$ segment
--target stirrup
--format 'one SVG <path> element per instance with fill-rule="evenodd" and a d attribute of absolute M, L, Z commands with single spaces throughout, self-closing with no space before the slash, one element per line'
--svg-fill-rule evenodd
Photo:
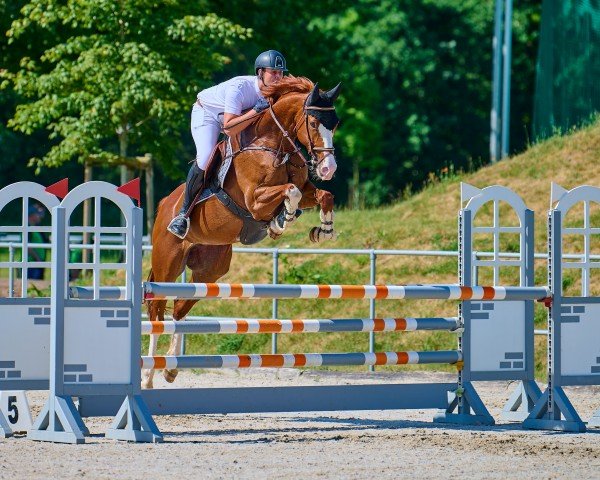
<path fill-rule="evenodd" d="M 173 218 L 167 227 L 168 231 L 180 239 L 184 239 L 189 231 L 190 225 L 189 218 L 182 213 Z M 185 223 L 181 224 L 182 220 Z"/>

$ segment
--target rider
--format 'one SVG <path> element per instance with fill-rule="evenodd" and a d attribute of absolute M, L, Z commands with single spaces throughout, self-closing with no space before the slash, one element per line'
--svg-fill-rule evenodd
<path fill-rule="evenodd" d="M 179 213 L 170 223 L 166 229 L 181 239 L 185 238 L 189 229 L 189 217 L 193 201 L 202 190 L 204 181 L 204 175 L 221 130 L 230 135 L 238 133 L 250 124 L 255 115 L 267 109 L 269 105 L 262 93 L 266 87 L 280 81 L 287 69 L 285 57 L 277 50 L 269 50 L 262 53 L 256 58 L 254 68 L 255 76 L 239 76 L 199 92 L 191 113 L 191 130 L 197 151 L 196 160 L 190 169 L 187 177 L 183 204 Z M 241 113 L 248 109 L 247 113 Z"/>

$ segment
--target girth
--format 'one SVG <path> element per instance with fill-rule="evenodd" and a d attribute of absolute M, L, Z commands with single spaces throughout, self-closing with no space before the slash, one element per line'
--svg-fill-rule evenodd
<path fill-rule="evenodd" d="M 215 176 L 209 187 L 219 201 L 235 215 L 244 221 L 239 237 L 240 242 L 245 245 L 251 245 L 259 242 L 265 238 L 268 233 L 267 229 L 269 222 L 254 219 L 250 213 L 245 209 L 237 204 L 220 186 Z"/>

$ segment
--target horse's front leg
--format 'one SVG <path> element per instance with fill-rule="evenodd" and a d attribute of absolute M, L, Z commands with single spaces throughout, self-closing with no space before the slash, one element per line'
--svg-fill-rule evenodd
<path fill-rule="evenodd" d="M 252 208 L 249 209 L 255 219 L 271 219 L 268 228 L 269 235 L 275 239 L 282 235 L 288 225 L 296 219 L 298 207 L 303 194 L 292 182 L 284 185 L 257 188 L 254 194 L 254 200 Z M 281 204 L 283 199 L 283 209 L 277 214 L 277 209 Z"/>
<path fill-rule="evenodd" d="M 307 182 L 303 187 L 301 203 L 298 205 L 302 208 L 309 208 L 320 205 L 320 225 L 312 228 L 309 233 L 310 240 L 315 243 L 319 243 L 325 240 L 335 240 L 337 235 L 334 229 L 334 195 L 327 191 L 318 189 L 310 182 Z"/>

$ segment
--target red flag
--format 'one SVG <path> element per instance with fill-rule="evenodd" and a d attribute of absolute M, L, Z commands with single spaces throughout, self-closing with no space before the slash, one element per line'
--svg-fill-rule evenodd
<path fill-rule="evenodd" d="M 140 188 L 140 178 L 138 177 L 117 188 L 117 192 L 118 191 L 125 194 L 131 198 L 137 201 L 138 207 L 139 207 L 141 203 Z"/>
<path fill-rule="evenodd" d="M 61 199 L 67 195 L 69 190 L 68 185 L 68 178 L 59 181 L 47 187 L 46 187 L 45 191 L 56 196 Z"/>

